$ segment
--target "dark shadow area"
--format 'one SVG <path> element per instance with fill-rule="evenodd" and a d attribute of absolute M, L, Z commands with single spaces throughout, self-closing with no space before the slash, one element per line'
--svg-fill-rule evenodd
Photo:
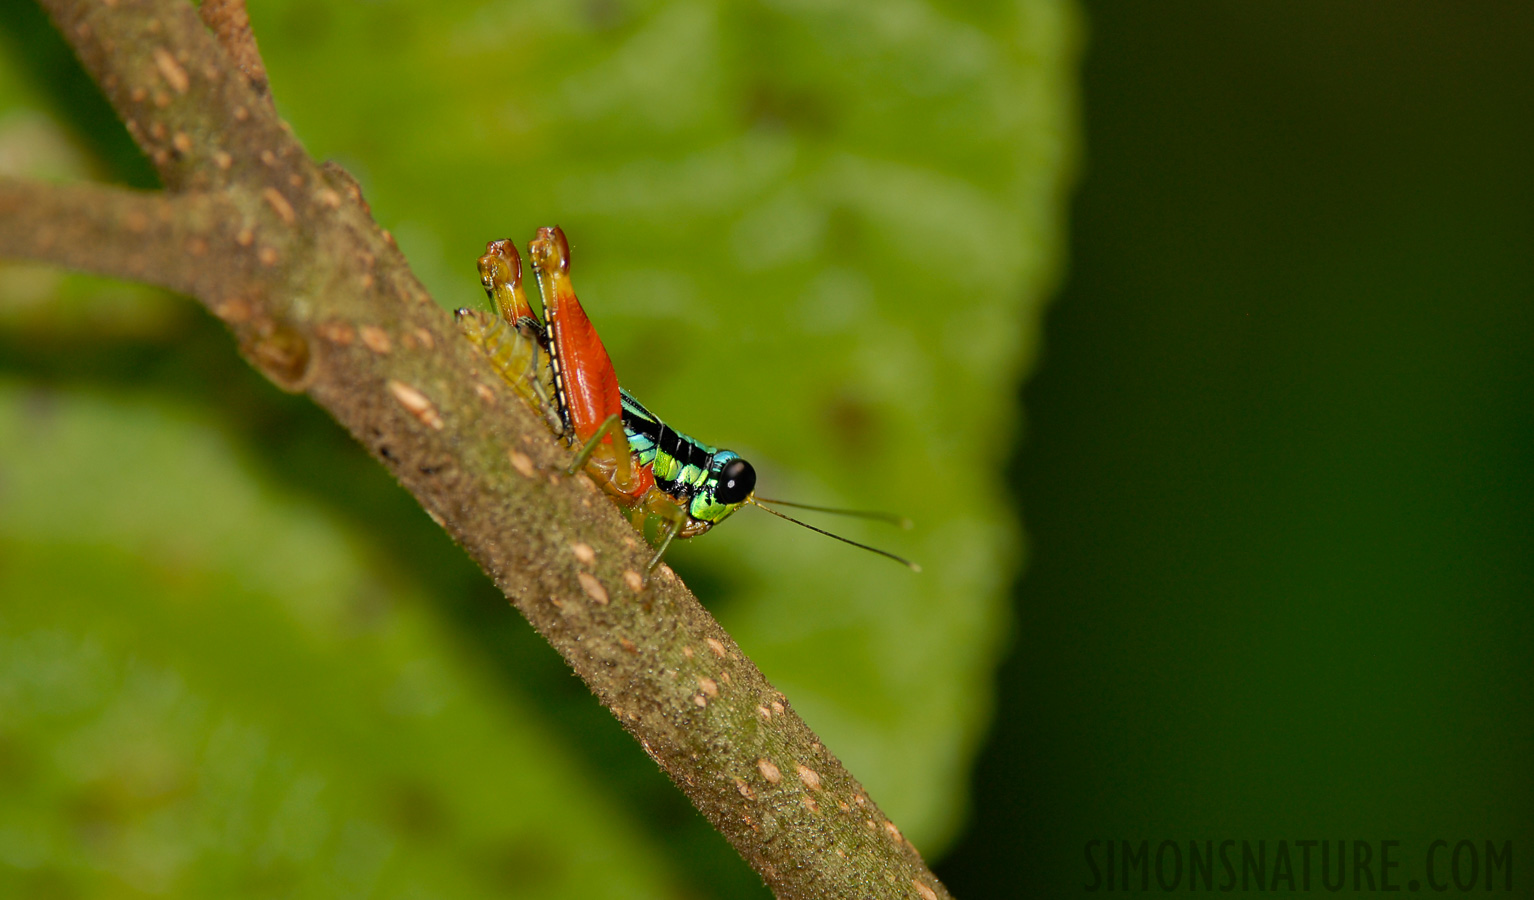
<path fill-rule="evenodd" d="M 1072 208 L 1070 279 L 1047 319 L 1043 364 L 1024 392 L 1028 432 L 1013 473 L 1030 540 L 1030 565 L 1017 590 L 1016 645 L 999 678 L 997 722 L 974 777 L 974 820 L 939 872 L 959 897 L 1064 897 L 1189 885 L 1189 842 L 1235 840 L 1267 855 L 1249 890 L 1303 891 L 1299 840 L 1369 841 L 1377 878 L 1383 840 L 1399 840 L 1391 884 L 1427 891 L 1425 854 L 1434 838 L 1534 842 L 1534 695 L 1526 664 L 1534 644 L 1534 352 L 1534 7 L 1514 4 L 1125 4 L 1092 2 L 1085 78 L 1086 176 Z M 1125 869 L 1124 842 L 1151 855 Z M 1309 890 L 1321 891 L 1318 852 Z M 1109 882 L 1106 841 L 1117 846 Z"/>

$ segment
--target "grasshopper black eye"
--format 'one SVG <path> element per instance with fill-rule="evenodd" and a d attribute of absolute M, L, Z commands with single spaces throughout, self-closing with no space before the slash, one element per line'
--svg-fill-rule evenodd
<path fill-rule="evenodd" d="M 756 482 L 756 474 L 753 467 L 746 460 L 737 458 L 731 461 L 724 466 L 719 477 L 719 485 L 714 495 L 717 502 L 728 505 L 736 504 L 744 501 L 753 492 Z"/>

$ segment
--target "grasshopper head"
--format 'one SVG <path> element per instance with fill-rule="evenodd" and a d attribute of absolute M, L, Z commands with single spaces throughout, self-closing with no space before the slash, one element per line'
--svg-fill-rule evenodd
<path fill-rule="evenodd" d="M 748 501 L 755 487 L 756 474 L 751 464 L 730 450 L 715 451 L 710 464 L 708 476 L 702 488 L 692 498 L 687 512 L 692 518 L 712 524 L 716 524 L 726 518 Z"/>

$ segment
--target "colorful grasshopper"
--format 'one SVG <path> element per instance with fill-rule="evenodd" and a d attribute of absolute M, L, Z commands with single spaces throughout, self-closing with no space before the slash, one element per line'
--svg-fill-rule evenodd
<path fill-rule="evenodd" d="M 461 327 L 502 377 L 545 419 L 556 434 L 581 448 L 568 471 L 570 475 L 585 467 L 587 474 L 625 510 L 640 533 L 651 515 L 664 522 L 663 534 L 648 569 L 654 571 L 673 539 L 701 535 L 748 503 L 815 531 L 891 558 L 919 571 L 919 567 L 905 559 L 819 529 L 763 505 L 770 503 L 900 522 L 899 517 L 768 500 L 754 496 L 756 474 L 751 464 L 731 451 L 709 446 L 668 426 L 620 387 L 608 354 L 570 285 L 570 248 L 561 228 L 540 228 L 529 249 L 547 321 L 539 321 L 522 287 L 522 261 L 510 240 L 491 241 L 479 261 L 481 280 L 499 316 L 463 309 L 456 311 Z"/>

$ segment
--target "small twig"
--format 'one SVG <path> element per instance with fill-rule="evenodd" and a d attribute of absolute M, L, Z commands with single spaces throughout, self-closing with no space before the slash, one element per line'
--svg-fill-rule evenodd
<path fill-rule="evenodd" d="M 226 37 L 218 23 L 236 21 L 229 2 L 213 18 L 218 41 L 184 0 L 43 0 L 44 6 L 158 170 L 169 193 L 158 195 L 107 187 L 0 180 L 0 257 L 30 258 L 163 285 L 194 295 L 230 326 L 247 358 L 281 387 L 309 393 L 374 454 L 469 553 L 700 810 L 782 898 L 932 899 L 949 896 L 909 843 L 668 567 L 641 583 L 649 549 L 588 479 L 548 476 L 569 460 L 539 419 L 494 376 L 418 282 L 389 236 L 373 222 L 354 182 L 338 168 L 318 164 L 302 150 L 267 101 L 263 82 L 241 71 L 241 47 L 255 48 L 236 28 Z"/>
<path fill-rule="evenodd" d="M 248 80 L 253 91 L 270 101 L 269 85 L 264 65 L 258 49 L 255 37 L 250 25 L 244 0 L 204 0 L 199 9 L 200 17 L 214 33 L 219 42 Z"/>
<path fill-rule="evenodd" d="M 0 176 L 0 226 L 7 255 L 46 260 L 65 267 L 155 285 L 191 295 L 206 292 L 210 266 L 162 266 L 164 248 L 179 246 L 189 259 L 207 261 L 215 237 L 237 213 L 224 197 L 206 194 L 169 195 L 94 184 L 55 184 Z"/>

